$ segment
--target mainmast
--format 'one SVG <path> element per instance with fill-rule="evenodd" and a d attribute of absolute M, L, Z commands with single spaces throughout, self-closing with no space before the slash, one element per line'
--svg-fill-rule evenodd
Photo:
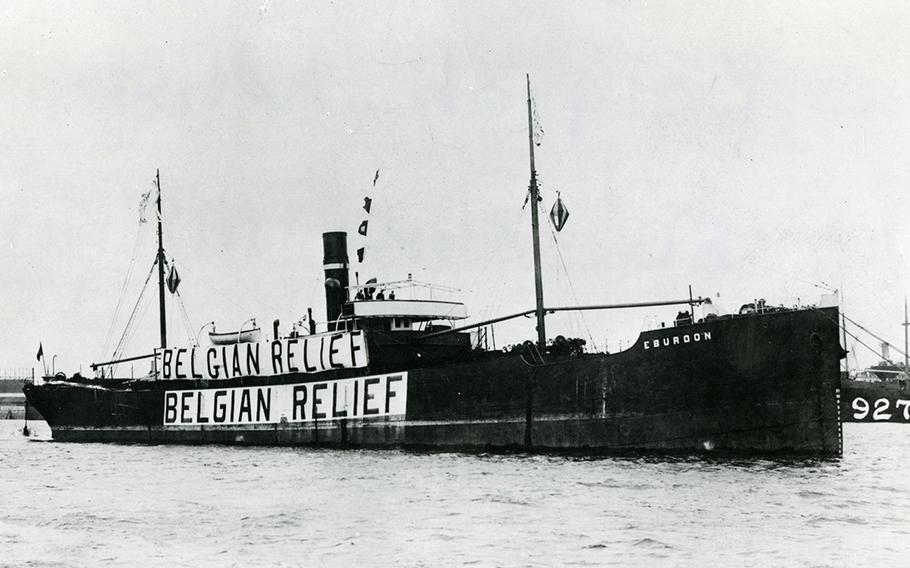
<path fill-rule="evenodd" d="M 159 303 L 160 325 L 161 349 L 166 348 L 167 344 L 166 337 L 165 286 L 164 267 L 165 258 L 164 255 L 162 231 L 161 197 L 160 178 L 160 170 L 156 170 L 156 184 L 158 189 L 157 202 L 158 256 L 157 261 L 158 265 L 159 287 Z"/>
<path fill-rule="evenodd" d="M 538 207 L 539 195 L 534 158 L 533 121 L 529 75 L 525 75 L 527 80 L 529 137 L 530 165 L 530 184 L 529 188 L 530 194 L 534 264 L 535 274 L 536 311 L 538 339 L 538 346 L 542 348 L 546 345 L 545 319 L 541 269 L 539 234 Z"/>

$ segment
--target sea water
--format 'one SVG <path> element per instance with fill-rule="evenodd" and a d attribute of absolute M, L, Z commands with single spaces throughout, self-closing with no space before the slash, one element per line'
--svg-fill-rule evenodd
<path fill-rule="evenodd" d="M 897 424 L 845 424 L 845 456 L 837 460 L 590 458 L 548 456 L 197 446 L 166 446 L 54 443 L 45 423 L 32 423 L 32 436 L 21 435 L 22 422 L 0 421 L 0 566 L 789 566 L 908 565 L 910 553 L 910 426 Z"/>

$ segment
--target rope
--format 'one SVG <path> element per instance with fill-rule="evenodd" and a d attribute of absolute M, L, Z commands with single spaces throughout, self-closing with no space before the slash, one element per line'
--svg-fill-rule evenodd
<path fill-rule="evenodd" d="M 197 346 L 192 328 L 192 325 L 189 319 L 182 297 L 177 289 L 172 295 L 177 295 L 177 303 L 180 309 L 181 319 L 182 324 L 192 346 Z M 172 263 L 165 260 L 165 272 L 169 272 L 172 268 Z"/>
<path fill-rule="evenodd" d="M 192 346 L 198 346 L 197 342 L 192 330 L 192 326 L 181 295 L 180 295 L 179 290 L 175 292 L 177 297 L 184 326 Z"/>
<path fill-rule="evenodd" d="M 138 299 L 132 311 L 120 340 L 113 354 L 112 360 L 116 360 L 120 357 L 128 342 L 128 336 L 130 335 L 130 331 L 135 322 L 135 317 L 147 289 L 148 283 L 157 265 L 157 254 L 155 259 L 144 283 Z"/>
<path fill-rule="evenodd" d="M 883 354 L 877 351 L 868 345 L 860 339 L 854 334 L 846 330 L 845 326 L 841 326 L 841 329 L 848 335 L 856 341 L 865 347 L 879 358 L 884 359 Z"/>
<path fill-rule="evenodd" d="M 556 248 L 557 254 L 565 274 L 576 305 L 580 304 L 572 279 L 568 272 L 567 267 L 561 252 L 555 230 L 549 215 L 544 214 L 548 221 L 547 225 L 550 229 Z M 578 316 L 579 316 L 591 342 L 592 348 L 596 351 L 597 347 L 583 313 L 579 311 Z"/>
<path fill-rule="evenodd" d="M 844 325 L 839 321 L 833 319 L 826 315 L 825 317 L 836 324 L 838 328 L 848 335 L 878 357 L 884 360 L 883 354 L 871 347 L 863 341 L 855 334 L 847 330 L 845 325 Z M 845 315 L 841 314 L 847 320 L 875 337 L 876 336 Z"/>
<path fill-rule="evenodd" d="M 140 221 L 140 223 L 134 243 L 130 261 L 127 272 L 122 285 L 120 295 L 115 310 L 105 341 L 102 352 L 107 354 L 113 334 L 113 331 L 119 317 L 120 313 L 129 283 L 134 270 L 138 249 L 145 231 L 147 223 Z M 147 200 L 140 210 L 141 220 L 147 208 Z"/>
<path fill-rule="evenodd" d="M 750 258 L 746 258 L 745 261 L 764 270 L 774 272 L 791 279 L 801 282 L 830 293 L 837 293 L 838 289 L 821 280 L 816 281 L 800 277 L 792 273 L 782 270 L 778 267 L 765 265 Z"/>
<path fill-rule="evenodd" d="M 135 337 L 139 330 L 146 314 L 150 306 L 155 303 L 147 300 L 147 296 L 144 303 L 141 308 L 135 321 L 126 340 L 125 346 L 130 344 Z M 112 371 L 116 371 L 117 365 L 112 366 Z"/>
<path fill-rule="evenodd" d="M 845 319 L 850 322 L 854 325 L 872 336 L 882 342 L 887 343 L 900 355 L 905 355 L 905 353 L 896 347 L 890 342 L 886 340 L 872 332 L 844 314 L 842 314 Z M 878 354 L 883 358 L 882 354 Z"/>

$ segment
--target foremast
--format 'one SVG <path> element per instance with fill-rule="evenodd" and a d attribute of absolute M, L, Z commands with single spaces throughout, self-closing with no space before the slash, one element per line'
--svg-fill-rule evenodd
<path fill-rule="evenodd" d="M 527 99 L 529 134 L 530 174 L 530 183 L 529 187 L 531 208 L 533 250 L 535 277 L 536 312 L 538 343 L 538 347 L 544 347 L 546 343 L 545 318 L 541 267 L 538 208 L 539 196 L 534 157 L 533 120 L 529 75 L 526 75 L 527 83 Z"/>
<path fill-rule="evenodd" d="M 163 349 L 167 347 L 166 332 L 165 287 L 164 265 L 165 259 L 163 245 L 162 224 L 161 201 L 160 170 L 156 170 L 157 202 L 157 223 L 158 245 L 157 259 L 159 282 L 159 300 L 160 332 L 161 348 Z"/>

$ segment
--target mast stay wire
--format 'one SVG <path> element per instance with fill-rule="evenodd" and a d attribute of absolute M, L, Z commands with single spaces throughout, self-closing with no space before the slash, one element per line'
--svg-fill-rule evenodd
<path fill-rule="evenodd" d="M 577 306 L 580 304 L 577 294 L 559 245 L 552 219 L 544 212 L 543 212 L 548 221 L 547 223 L 554 241 L 556 251 L 568 283 L 574 300 Z M 578 314 L 591 342 L 592 347 L 596 352 L 597 346 L 583 313 L 579 312 Z"/>
<path fill-rule="evenodd" d="M 141 325 L 149 308 L 153 303 L 147 295 L 143 299 L 143 303 L 134 324 L 126 341 L 127 346 L 132 342 L 141 327 Z M 116 364 L 111 368 L 116 369 Z"/>
<path fill-rule="evenodd" d="M 150 200 L 145 199 L 140 207 L 140 219 L 139 228 L 136 235 L 127 272 L 122 285 L 120 295 L 106 337 L 101 353 L 107 353 L 113 336 L 114 329 L 119 318 L 128 287 L 133 274 L 138 254 L 138 250 L 145 232 L 147 225 L 145 221 L 145 217 Z"/>
<path fill-rule="evenodd" d="M 182 296 L 178 290 L 174 294 L 177 298 L 177 303 L 180 309 L 181 319 L 190 344 L 194 347 L 198 346 L 196 339 L 193 335 L 192 325 L 185 306 Z"/>
<path fill-rule="evenodd" d="M 848 321 L 860 329 L 864 331 L 873 337 L 882 342 L 889 344 L 894 351 L 903 356 L 905 356 L 905 353 L 894 345 L 893 343 L 885 339 L 874 333 L 857 322 L 851 318 L 842 313 L 841 315 Z M 883 354 L 876 352 L 876 354 L 884 359 Z M 847 330 L 844 328 L 845 332 Z"/>
<path fill-rule="evenodd" d="M 758 262 L 753 259 L 745 258 L 746 262 L 763 269 L 770 271 L 776 272 L 781 275 L 825 291 L 831 293 L 837 293 L 838 289 L 821 280 L 816 281 L 798 276 L 783 270 L 777 267 L 768 266 Z"/>
<path fill-rule="evenodd" d="M 157 255 L 153 262 L 136 303 L 133 308 L 130 315 L 123 333 L 112 356 L 112 360 L 119 359 L 122 355 L 123 351 L 126 347 L 134 332 L 133 328 L 136 322 L 136 315 L 147 290 L 150 279 L 158 263 Z M 113 366 L 112 371 L 116 368 Z"/>
<path fill-rule="evenodd" d="M 848 335 L 878 357 L 884 359 L 883 354 L 877 351 L 871 347 L 863 341 L 855 334 L 847 330 L 845 326 L 839 324 L 842 330 Z"/>
<path fill-rule="evenodd" d="M 193 347 L 198 346 L 192 330 L 193 327 L 184 304 L 182 297 L 178 290 L 174 291 L 173 295 L 177 297 L 176 303 L 180 309 L 181 321 L 190 343 Z M 165 270 L 167 271 L 171 270 L 173 264 L 165 258 Z"/>

